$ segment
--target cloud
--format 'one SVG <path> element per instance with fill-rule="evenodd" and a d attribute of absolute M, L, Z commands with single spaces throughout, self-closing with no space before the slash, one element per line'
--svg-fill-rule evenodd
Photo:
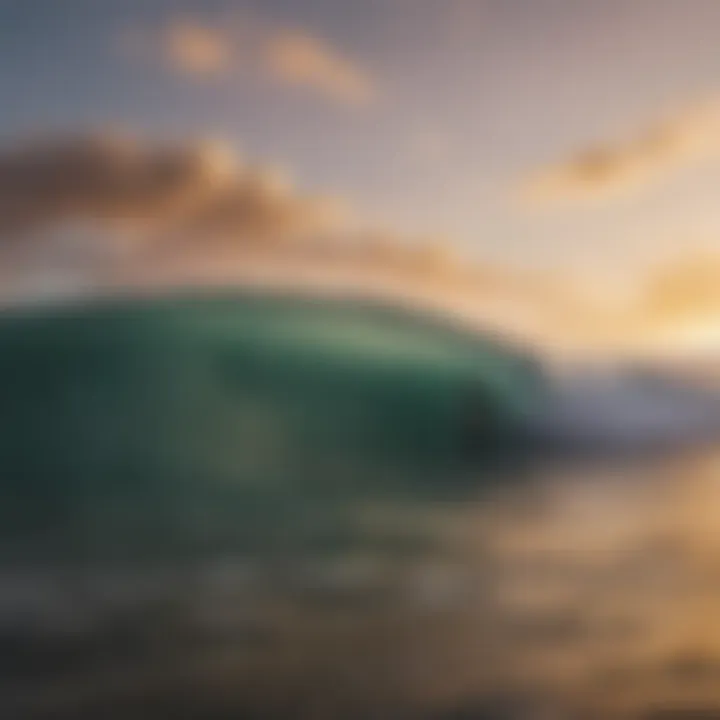
<path fill-rule="evenodd" d="M 696 252 L 651 267 L 639 282 L 636 300 L 632 306 L 626 309 L 625 316 L 630 336 L 643 343 L 656 354 L 669 359 L 677 359 L 715 355 L 720 345 L 720 254 L 709 252 Z"/>
<path fill-rule="evenodd" d="M 196 251 L 209 258 L 220 250 L 232 252 L 253 247 L 285 247 L 294 240 L 305 256 L 314 245 L 317 259 L 409 274 L 438 280 L 449 275 L 456 279 L 463 266 L 453 256 L 451 244 L 443 239 L 408 238 L 392 231 L 369 229 L 354 221 L 348 204 L 333 196 L 312 196 L 297 190 L 281 169 L 264 164 L 249 164 L 230 148 L 218 143 L 155 144 L 124 135 L 90 134 L 45 139 L 0 150 L 0 250 L 22 251 L 38 247 L 47 252 L 43 239 L 72 235 L 94 236 L 100 246 L 119 237 L 132 237 L 139 248 L 163 248 L 179 256 Z"/>
<path fill-rule="evenodd" d="M 183 75 L 204 78 L 229 77 L 236 73 L 247 72 L 257 79 L 285 87 L 305 90 L 338 104 L 350 106 L 364 106 L 373 101 L 376 95 L 375 82 L 368 72 L 332 43 L 300 28 L 287 28 L 247 18 L 241 21 L 212 22 L 195 19 L 179 19 L 171 21 L 157 33 L 149 33 L 142 42 L 133 42 L 134 47 L 142 46 L 144 55 L 153 54 L 159 49 L 163 61 L 170 69 Z"/>
<path fill-rule="evenodd" d="M 298 192 L 272 168 L 245 164 L 229 149 L 210 143 L 199 143 L 182 146 L 154 146 L 126 138 L 99 135 L 51 140 L 0 152 L 0 240 L 5 247 L 27 245 L 30 237 L 70 224 L 91 224 L 128 230 L 152 243 L 172 237 L 174 242 L 201 243 L 220 241 L 235 245 L 251 242 L 285 240 L 324 232 L 341 221 L 338 205 L 330 200 L 305 196 Z"/>
<path fill-rule="evenodd" d="M 157 144 L 130 137 L 101 134 L 50 138 L 0 150 L 0 296 L 3 302 L 54 292 L 208 284 L 247 284 L 390 298 L 453 313 L 477 324 L 528 339 L 544 333 L 557 304 L 538 278 L 524 278 L 510 270 L 456 257 L 451 241 L 402 235 L 395 231 L 373 229 L 340 198 L 309 195 L 296 188 L 277 168 L 243 161 L 232 149 L 216 143 Z"/>
<path fill-rule="evenodd" d="M 353 105 L 365 105 L 374 98 L 374 86 L 368 74 L 329 45 L 303 32 L 282 31 L 268 37 L 265 47 L 265 65 L 270 74 L 278 81 L 287 85 L 306 88 L 342 103 Z"/>
<path fill-rule="evenodd" d="M 709 296 L 720 310 L 720 293 L 716 290 L 720 264 L 705 261 L 657 275 L 639 305 L 612 312 L 596 308 L 563 277 L 544 277 L 456 256 L 451 240 L 406 236 L 394 231 L 369 228 L 340 198 L 309 195 L 294 186 L 278 168 L 244 161 L 230 148 L 217 143 L 156 144 L 129 137 L 102 134 L 53 138 L 0 150 L 0 273 L 5 293 L 29 277 L 45 282 L 80 283 L 155 284 L 193 282 L 261 282 L 266 284 L 376 294 L 439 306 L 484 326 L 493 326 L 524 339 L 543 343 L 555 352 L 621 347 L 631 337 L 649 337 L 651 318 L 696 317 L 707 310 Z"/>
<path fill-rule="evenodd" d="M 561 332 L 573 336 L 576 349 L 583 355 L 644 360 L 671 364 L 676 367 L 685 360 L 693 363 L 716 356 L 720 345 L 720 253 L 709 251 L 688 252 L 668 261 L 664 260 L 638 270 L 625 290 L 609 285 L 604 288 L 605 295 L 579 291 L 574 294 L 563 289 L 561 281 L 555 284 L 557 313 Z"/>
<path fill-rule="evenodd" d="M 715 101 L 694 106 L 670 118 L 653 124 L 626 139 L 593 146 L 577 153 L 565 161 L 535 173 L 522 184 L 522 196 L 531 203 L 540 205 L 583 201 L 617 196 L 641 189 L 670 178 L 676 171 L 720 156 L 720 102 Z"/>
<path fill-rule="evenodd" d="M 685 257 L 672 263 L 660 266 L 651 273 L 644 290 L 644 304 L 649 314 L 666 319 L 712 314 L 717 315 L 720 311 L 720 254 L 698 254 Z"/>
<path fill-rule="evenodd" d="M 172 68 L 184 73 L 192 75 L 203 75 L 223 73 L 231 67 L 233 60 L 233 50 L 231 41 L 219 31 L 190 21 L 179 21 L 169 24 L 163 33 L 162 42 L 166 58 Z"/>

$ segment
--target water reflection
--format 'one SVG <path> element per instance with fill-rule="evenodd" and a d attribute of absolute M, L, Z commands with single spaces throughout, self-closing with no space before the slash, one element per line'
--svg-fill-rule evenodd
<path fill-rule="evenodd" d="M 365 506 L 358 515 L 366 537 L 385 536 L 388 527 L 404 538 L 423 537 L 425 542 L 359 544 L 342 554 L 214 557 L 180 564 L 5 569 L 2 579 L 2 717 L 35 718 L 240 717 L 317 718 L 607 718 L 720 717 L 720 534 L 716 517 L 720 503 L 720 452 L 657 461 L 544 469 L 518 482 L 505 482 L 469 501 Z"/>

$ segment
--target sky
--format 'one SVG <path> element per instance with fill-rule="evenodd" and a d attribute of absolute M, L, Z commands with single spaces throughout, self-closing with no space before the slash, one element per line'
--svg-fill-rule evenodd
<path fill-rule="evenodd" d="M 187 196 L 205 195 L 210 164 L 214 178 L 233 176 L 247 206 L 248 182 L 252 187 L 253 229 L 258 230 L 258 195 L 287 193 L 279 204 L 283 231 L 303 215 L 302 230 L 318 231 L 329 213 L 306 208 L 306 196 L 328 197 L 348 210 L 355 227 L 420 246 L 431 239 L 478 263 L 511 272 L 552 273 L 578 285 L 596 288 L 607 305 L 642 285 L 644 295 L 632 312 L 703 315 L 700 330 L 684 327 L 684 337 L 712 337 L 720 303 L 706 267 L 720 265 L 720 206 L 714 194 L 720 178 L 720 3 L 709 0 L 277 0 L 0 0 L 0 192 L 0 231 L 17 237 L 71 222 L 119 220 L 138 226 L 157 216 L 166 228 L 169 203 L 187 219 Z M 145 171 L 153 176 L 154 202 L 138 197 L 148 178 L 125 172 L 134 194 L 120 198 L 117 144 L 121 135 L 141 147 Z M 163 165 L 193 162 L 184 177 L 194 188 L 160 188 Z M 234 195 L 203 210 L 202 226 L 227 229 L 227 208 L 239 199 Z M 57 168 L 69 169 L 83 198 L 72 197 Z M 703 267 L 704 293 L 692 298 L 698 264 Z M 40 224 L 15 217 L 21 207 Z M 246 220 L 235 210 L 233 232 Z M 104 192 L 98 192 L 97 173 L 103 171 Z M 199 233 L 196 215 L 187 226 Z"/>

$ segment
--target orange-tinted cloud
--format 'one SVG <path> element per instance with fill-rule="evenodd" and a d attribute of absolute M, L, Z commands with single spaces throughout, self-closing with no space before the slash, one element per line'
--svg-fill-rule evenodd
<path fill-rule="evenodd" d="M 170 233 L 194 234 L 198 241 L 206 242 L 209 237 L 229 239 L 234 242 L 272 238 L 286 238 L 319 232 L 331 226 L 336 219 L 336 205 L 326 200 L 304 196 L 282 181 L 272 168 L 245 166 L 230 150 L 207 143 L 173 147 L 143 145 L 137 141 L 106 136 L 90 136 L 60 139 L 4 151 L 0 155 L 0 236 L 7 244 L 33 233 L 56 228 L 64 223 L 90 222 L 129 227 L 149 236 Z"/>
<path fill-rule="evenodd" d="M 685 255 L 638 271 L 621 300 L 616 297 L 617 288 L 607 287 L 607 301 L 577 293 L 570 304 L 566 304 L 568 313 L 562 314 L 562 283 L 556 284 L 563 330 L 575 337 L 575 346 L 591 353 L 617 357 L 624 356 L 676 362 L 686 358 L 716 355 L 720 347 L 720 253 L 698 252 Z M 572 299 L 566 294 L 566 302 Z"/>
<path fill-rule="evenodd" d="M 711 313 L 720 314 L 720 255 L 702 254 L 684 258 L 668 265 L 664 265 L 654 271 L 647 283 L 644 298 L 644 304 L 650 314 L 656 317 L 673 318 Z"/>
<path fill-rule="evenodd" d="M 144 46 L 143 54 L 153 54 L 159 48 L 164 62 L 172 71 L 199 78 L 226 77 L 238 72 L 249 72 L 257 79 L 282 86 L 302 89 L 341 105 L 360 106 L 369 104 L 376 96 L 375 82 L 369 73 L 330 41 L 321 38 L 302 28 L 287 28 L 249 19 L 239 21 L 213 22 L 196 19 L 179 19 L 170 22 L 154 36 L 148 35 L 143 43 L 136 43 Z"/>
<path fill-rule="evenodd" d="M 184 73 L 192 75 L 208 75 L 226 72 L 231 66 L 233 61 L 233 51 L 232 44 L 223 33 L 212 28 L 190 21 L 177 21 L 170 24 L 164 31 L 162 40 L 165 57 L 172 68 Z"/>
<path fill-rule="evenodd" d="M 655 123 L 625 139 L 593 146 L 579 152 L 562 162 L 533 174 L 523 185 L 523 196 L 532 204 L 550 204 L 582 201 L 616 196 L 643 188 L 671 177 L 673 173 L 682 168 L 720 157 L 720 104 L 713 102 L 690 108 L 666 120 Z"/>
<path fill-rule="evenodd" d="M 716 353 L 720 347 L 720 254 L 698 253 L 685 256 L 650 269 L 645 277 L 639 281 L 636 305 L 628 309 L 626 316 L 634 331 L 635 337 L 644 338 L 648 347 L 665 356 L 676 357 L 698 353 Z"/>
<path fill-rule="evenodd" d="M 49 139 L 0 151 L 0 271 L 6 285 L 9 276 L 57 267 L 92 278 L 111 275 L 120 283 L 173 281 L 177 278 L 244 280 L 251 275 L 290 284 L 302 283 L 313 289 L 335 286 L 344 291 L 380 292 L 436 303 L 456 312 L 562 348 L 618 349 L 664 323 L 689 321 L 709 312 L 720 312 L 720 261 L 713 264 L 704 259 L 657 272 L 637 305 L 611 310 L 596 307 L 564 277 L 541 277 L 456 256 L 451 241 L 404 236 L 394 231 L 359 230 L 339 199 L 306 196 L 273 167 L 246 164 L 229 148 L 211 143 L 160 145 L 109 135 Z"/>
<path fill-rule="evenodd" d="M 396 232 L 363 230 L 338 198 L 309 196 L 298 190 L 273 167 L 246 164 L 226 147 L 210 143 L 164 145 L 107 135 L 56 138 L 0 151 L 0 271 L 3 299 L 34 291 L 44 283 L 89 287 L 158 287 L 165 284 L 258 282 L 267 285 L 387 296 L 448 309 L 518 335 L 542 334 L 556 304 L 546 285 L 503 268 L 468 261 L 454 256 L 451 242 L 404 236 Z"/>
<path fill-rule="evenodd" d="M 373 99 L 375 92 L 373 83 L 367 73 L 328 44 L 303 32 L 297 31 L 282 31 L 268 37 L 264 50 L 264 64 L 270 74 L 278 81 L 284 84 L 308 89 L 344 104 L 355 105 L 365 105 Z"/>

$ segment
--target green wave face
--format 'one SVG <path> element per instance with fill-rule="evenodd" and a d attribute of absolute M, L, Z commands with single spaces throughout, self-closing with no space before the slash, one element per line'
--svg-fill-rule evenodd
<path fill-rule="evenodd" d="M 0 371 L 3 405 L 0 421 L 0 466 L 5 499 L 0 510 L 0 531 L 14 552 L 141 557 L 228 551 L 253 551 L 282 542 L 295 549 L 304 544 L 342 547 L 341 542 L 354 542 L 352 515 L 366 503 L 421 503 L 474 490 L 493 454 L 515 442 L 521 417 L 537 396 L 537 377 L 522 356 L 486 339 L 463 333 L 437 319 L 374 304 L 229 294 L 139 300 L 119 300 L 6 314 L 0 321 Z"/>

